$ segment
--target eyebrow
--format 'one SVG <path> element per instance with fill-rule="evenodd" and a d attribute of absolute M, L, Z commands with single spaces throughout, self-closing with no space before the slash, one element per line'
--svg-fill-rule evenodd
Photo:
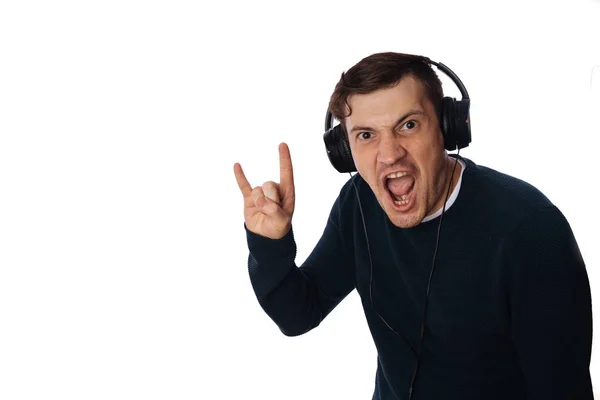
<path fill-rule="evenodd" d="M 416 109 L 414 109 L 409 111 L 403 115 L 398 119 L 394 125 L 394 129 L 404 121 L 404 120 L 413 115 L 425 115 L 424 111 Z M 374 131 L 376 130 L 372 128 L 367 126 L 356 126 L 352 128 L 351 133 L 353 133 L 356 131 Z"/>

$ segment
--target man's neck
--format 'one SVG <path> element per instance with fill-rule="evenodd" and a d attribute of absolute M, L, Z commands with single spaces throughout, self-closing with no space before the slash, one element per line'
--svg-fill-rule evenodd
<path fill-rule="evenodd" d="M 446 204 L 446 211 L 451 206 L 458 193 L 454 193 L 461 178 L 463 169 L 463 165 L 459 158 L 454 159 L 450 157 L 447 157 L 448 164 L 447 173 L 448 178 L 441 195 L 433 212 L 426 216 L 421 222 L 426 222 L 435 218 L 441 214 L 443 206 L 446 201 L 446 196 L 448 195 L 448 204 Z M 452 177 L 452 181 L 449 194 L 448 194 L 447 183 L 451 176 Z M 451 174 L 454 169 L 454 175 Z"/>

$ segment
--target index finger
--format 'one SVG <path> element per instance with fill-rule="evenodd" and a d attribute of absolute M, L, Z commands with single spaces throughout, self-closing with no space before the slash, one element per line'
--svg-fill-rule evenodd
<path fill-rule="evenodd" d="M 294 184 L 293 172 L 293 168 L 289 149 L 286 143 L 281 143 L 279 146 L 280 172 L 280 186 L 285 193 L 289 190 L 293 190 Z"/>
<path fill-rule="evenodd" d="M 246 178 L 241 166 L 239 163 L 234 163 L 234 172 L 238 186 L 244 197 L 248 197 L 251 196 L 252 190 L 251 186 Z"/>

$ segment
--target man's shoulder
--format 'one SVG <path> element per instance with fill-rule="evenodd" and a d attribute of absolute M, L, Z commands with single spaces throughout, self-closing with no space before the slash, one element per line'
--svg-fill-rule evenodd
<path fill-rule="evenodd" d="M 340 213 L 354 208 L 357 200 L 357 195 L 364 196 L 365 190 L 365 186 L 368 190 L 368 186 L 361 176 L 357 172 L 343 185 L 335 202 L 335 206 L 339 208 Z"/>
<path fill-rule="evenodd" d="M 369 218 L 370 214 L 380 208 L 376 198 L 367 183 L 360 174 L 356 173 L 342 186 L 332 208 L 332 213 L 340 223 L 352 221 L 356 218 L 360 217 L 360 210 L 364 213 L 366 218 Z"/>
<path fill-rule="evenodd" d="M 486 201 L 491 202 L 496 202 L 507 206 L 530 207 L 537 208 L 541 207 L 552 206 L 552 203 L 547 196 L 532 184 L 518 177 L 508 174 L 487 166 L 475 164 L 472 160 L 464 159 L 467 165 L 463 177 L 465 185 L 469 190 L 478 194 Z"/>
<path fill-rule="evenodd" d="M 522 179 L 487 166 L 475 164 L 472 160 L 462 158 L 467 164 L 463 175 L 463 186 L 460 191 L 468 199 L 473 213 L 490 222 L 494 221 L 501 228 L 511 230 L 517 225 L 543 208 L 556 208 L 548 197 L 532 184 Z"/>

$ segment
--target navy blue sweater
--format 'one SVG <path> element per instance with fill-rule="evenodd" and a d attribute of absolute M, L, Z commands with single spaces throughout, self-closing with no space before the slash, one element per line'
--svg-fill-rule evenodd
<path fill-rule="evenodd" d="M 530 184 L 460 157 L 466 164 L 458 197 L 444 215 L 435 269 L 431 284 L 418 372 L 412 400 L 467 399 L 587 400 L 593 398 L 589 368 L 592 338 L 591 294 L 585 265 L 570 227 L 563 215 L 545 196 Z M 407 399 L 419 342 L 428 282 L 434 252 L 439 217 L 407 229 L 393 226 L 365 181 L 357 174 L 353 178 L 359 193 L 365 218 L 373 265 L 372 302 L 369 294 L 371 271 L 366 239 L 354 189 L 349 181 L 345 184 L 333 206 L 321 239 L 300 268 L 295 263 L 296 247 L 292 231 L 282 239 L 273 240 L 246 231 L 250 253 L 249 272 L 252 285 L 261 306 L 286 336 L 300 335 L 316 327 L 352 290 L 357 289 L 378 354 L 374 400 Z M 398 333 L 387 327 L 378 314 Z"/>

